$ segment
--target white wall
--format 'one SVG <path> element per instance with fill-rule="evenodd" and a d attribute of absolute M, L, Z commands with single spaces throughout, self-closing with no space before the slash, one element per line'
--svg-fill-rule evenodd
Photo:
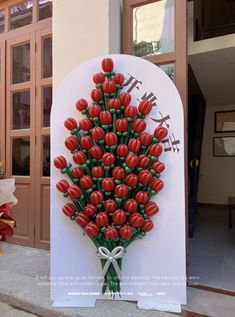
<path fill-rule="evenodd" d="M 55 92 L 62 79 L 79 64 L 88 59 L 101 55 L 112 53 L 120 53 L 121 44 L 121 0 L 57 0 L 53 2 L 53 86 Z"/>
<path fill-rule="evenodd" d="M 214 112 L 219 111 L 235 110 L 235 105 L 231 106 L 220 106 L 212 107 L 208 106 L 206 112 L 204 128 L 203 142 L 202 147 L 201 164 L 199 185 L 198 202 L 203 203 L 223 204 L 227 204 L 227 196 L 235 196 L 235 157 L 213 157 L 213 137 L 222 136 L 235 136 L 235 133 L 214 133 Z"/>

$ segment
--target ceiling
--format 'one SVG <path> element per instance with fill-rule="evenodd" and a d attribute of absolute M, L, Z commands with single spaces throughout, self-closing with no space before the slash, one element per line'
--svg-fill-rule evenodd
<path fill-rule="evenodd" d="M 235 104 L 235 47 L 231 47 L 233 48 L 228 48 L 209 52 L 191 55 L 189 57 L 189 63 L 193 70 L 195 76 L 198 82 L 208 106 L 229 105 Z"/>

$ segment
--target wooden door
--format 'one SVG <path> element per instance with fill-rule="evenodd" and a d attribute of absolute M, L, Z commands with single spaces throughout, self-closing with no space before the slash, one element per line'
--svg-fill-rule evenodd
<path fill-rule="evenodd" d="M 0 168 L 0 176 L 4 177 L 5 171 L 4 165 L 5 163 L 5 107 L 1 105 L 0 110 L 0 162 L 3 162 L 3 164 Z M 3 105 L 5 104 L 5 41 L 0 41 L 0 104 Z"/>

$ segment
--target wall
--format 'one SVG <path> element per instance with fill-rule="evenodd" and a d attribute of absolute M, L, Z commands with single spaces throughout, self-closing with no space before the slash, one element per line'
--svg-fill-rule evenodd
<path fill-rule="evenodd" d="M 235 136 L 235 133 L 214 133 L 214 112 L 219 111 L 235 110 L 235 105 L 231 106 L 219 106 L 213 107 L 208 106 L 206 112 L 204 128 L 201 162 L 200 175 L 199 185 L 198 202 L 203 203 L 227 204 L 227 197 L 232 195 L 235 196 L 235 157 L 213 157 L 213 137 L 222 136 Z"/>
<path fill-rule="evenodd" d="M 121 49 L 121 0 L 72 0 L 68 1 L 64 0 L 57 0 L 53 2 L 53 86 L 55 91 L 62 80 L 76 66 L 86 60 L 97 56 L 112 53 L 119 53 Z"/>

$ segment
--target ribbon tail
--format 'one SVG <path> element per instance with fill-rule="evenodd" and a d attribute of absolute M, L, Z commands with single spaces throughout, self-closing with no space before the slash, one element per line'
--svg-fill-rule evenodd
<path fill-rule="evenodd" d="M 102 271 L 104 278 L 106 274 L 110 265 L 110 263 L 107 259 L 106 262 L 103 268 L 103 271 Z"/>
<path fill-rule="evenodd" d="M 121 279 L 121 271 L 116 260 L 112 262 L 113 265 L 117 275 L 120 281 Z"/>

